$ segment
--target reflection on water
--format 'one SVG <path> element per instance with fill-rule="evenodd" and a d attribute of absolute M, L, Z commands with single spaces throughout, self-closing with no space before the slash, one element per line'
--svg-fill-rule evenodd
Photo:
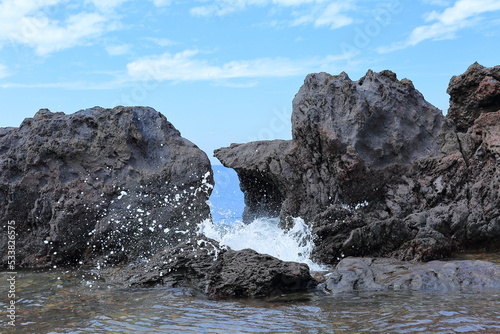
<path fill-rule="evenodd" d="M 500 333 L 500 290 L 475 293 L 438 294 L 434 293 L 364 293 L 335 296 L 324 296 L 313 293 L 275 297 L 264 300 L 239 300 L 221 301 L 209 300 L 186 289 L 169 289 L 157 288 L 128 290 L 110 286 L 90 271 L 67 271 L 54 270 L 42 272 L 20 272 L 17 281 L 17 296 L 18 316 L 15 331 L 6 325 L 4 311 L 0 329 L 2 333 L 209 333 L 357 333 L 369 332 L 390 333 Z M 6 293 L 2 290 L 1 309 L 5 310 L 7 299 Z"/>

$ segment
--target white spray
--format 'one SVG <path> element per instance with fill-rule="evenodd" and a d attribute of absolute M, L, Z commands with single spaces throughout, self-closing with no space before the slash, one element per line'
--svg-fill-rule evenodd
<path fill-rule="evenodd" d="M 284 261 L 293 261 L 307 264 L 312 271 L 321 271 L 326 269 L 311 261 L 310 258 L 314 245 L 313 240 L 313 236 L 310 229 L 304 221 L 300 218 L 293 218 L 294 224 L 290 230 L 286 231 L 282 229 L 278 226 L 279 218 L 259 218 L 248 224 L 238 221 L 234 221 L 228 222 L 224 221 L 214 222 L 207 220 L 199 224 L 197 232 L 217 241 L 222 245 L 225 245 L 235 250 L 250 248 L 260 253 L 271 255 Z"/>

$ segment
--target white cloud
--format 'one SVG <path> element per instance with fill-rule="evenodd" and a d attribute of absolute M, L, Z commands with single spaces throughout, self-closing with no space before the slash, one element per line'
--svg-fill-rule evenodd
<path fill-rule="evenodd" d="M 284 7 L 291 7 L 293 10 L 291 14 L 296 18 L 290 20 L 289 24 L 294 25 L 312 24 L 317 27 L 327 26 L 333 29 L 352 24 L 354 20 L 345 13 L 356 8 L 353 5 L 356 0 L 333 1 L 317 0 L 240 0 L 236 1 L 224 0 L 214 0 L 206 5 L 192 8 L 190 12 L 195 16 L 222 16 L 244 10 L 250 6 L 268 6 L 272 5 Z"/>
<path fill-rule="evenodd" d="M 38 55 L 45 55 L 65 49 L 88 43 L 94 38 L 110 30 L 116 29 L 117 23 L 98 12 L 82 12 L 70 15 L 62 19 L 50 18 L 50 11 L 53 6 L 68 4 L 63 0 L 26 0 L 22 1 L 10 0 L 4 0 L 0 5 L 0 46 L 8 43 L 26 45 L 33 48 Z M 114 6 L 124 1 L 110 1 Z M 106 5 L 109 9 L 111 5 Z M 63 10 L 59 9 L 59 13 Z"/>
<path fill-rule="evenodd" d="M 158 7 L 166 6 L 170 5 L 172 1 L 170 0 L 152 0 L 153 4 Z"/>
<path fill-rule="evenodd" d="M 123 44 L 119 45 L 110 45 L 105 48 L 107 52 L 110 56 L 117 56 L 124 55 L 130 53 L 130 45 L 128 44 Z"/>
<path fill-rule="evenodd" d="M 127 69 L 128 74 L 132 80 L 178 81 L 220 80 L 224 79 L 270 77 L 285 77 L 299 75 L 303 75 L 313 71 L 330 69 L 336 62 L 344 60 L 351 55 L 333 56 L 328 56 L 320 58 L 314 58 L 299 60 L 294 60 L 286 58 L 260 58 L 249 60 L 241 60 L 231 61 L 218 65 L 212 64 L 204 59 L 196 58 L 201 52 L 197 50 L 187 50 L 174 54 L 166 53 L 156 56 L 144 57 L 128 64 Z"/>
<path fill-rule="evenodd" d="M 147 37 L 144 39 L 154 43 L 161 47 L 165 47 L 170 46 L 177 44 L 177 43 L 167 38 L 159 38 L 151 37 Z"/>
<path fill-rule="evenodd" d="M 422 0 L 424 4 L 426 4 L 436 6 L 441 6 L 446 7 L 450 5 L 450 1 L 446 0 Z"/>
<path fill-rule="evenodd" d="M 349 17 L 343 13 L 353 9 L 355 9 L 351 1 L 345 1 L 343 2 L 336 2 L 328 4 L 326 7 L 321 6 L 317 6 L 308 13 L 301 15 L 293 21 L 293 25 L 309 24 L 310 23 L 317 27 L 325 26 L 329 26 L 331 29 L 335 29 L 352 24 L 354 22 L 353 18 Z"/>
<path fill-rule="evenodd" d="M 8 70 L 6 66 L 2 64 L 0 64 L 0 79 L 4 78 L 8 76 L 9 76 L 9 74 Z"/>
<path fill-rule="evenodd" d="M 130 0 L 86 0 L 86 2 L 92 3 L 99 11 L 104 12 L 108 12 L 113 10 L 121 5 L 125 2 Z"/>
<path fill-rule="evenodd" d="M 426 22 L 437 21 L 432 24 L 420 26 L 414 29 L 405 41 L 394 43 L 390 46 L 377 48 L 380 53 L 386 53 L 416 45 L 426 40 L 438 40 L 456 38 L 456 32 L 464 28 L 476 25 L 481 19 L 479 15 L 484 13 L 496 11 L 500 11 L 500 1 L 496 0 L 457 0 L 453 6 L 447 8 L 441 13 L 434 11 L 424 16 Z"/>

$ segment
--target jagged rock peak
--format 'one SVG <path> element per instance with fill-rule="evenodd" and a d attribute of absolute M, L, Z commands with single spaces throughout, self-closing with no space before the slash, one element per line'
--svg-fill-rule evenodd
<path fill-rule="evenodd" d="M 495 112 L 500 110 L 500 66 L 487 68 L 475 62 L 461 75 L 452 77 L 447 92 L 450 96 L 450 107 L 448 111 L 447 117 L 455 122 L 459 131 L 465 132 L 472 126 L 474 122 L 482 113 Z"/>
<path fill-rule="evenodd" d="M 293 139 L 312 149 L 317 149 L 321 146 L 335 146 L 343 150 L 350 146 L 362 158 L 367 166 L 378 168 L 393 164 L 406 164 L 419 159 L 443 153 L 447 135 L 453 132 L 453 125 L 445 119 L 440 110 L 429 104 L 408 79 L 398 80 L 394 72 L 387 70 L 378 73 L 370 70 L 358 81 L 352 81 L 345 72 L 335 76 L 325 73 L 309 74 L 293 100 L 292 129 Z M 445 150 L 450 149 L 446 145 Z"/>

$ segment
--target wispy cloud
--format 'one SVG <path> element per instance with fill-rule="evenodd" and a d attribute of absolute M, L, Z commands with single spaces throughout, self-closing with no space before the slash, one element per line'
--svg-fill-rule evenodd
<path fill-rule="evenodd" d="M 19 44 L 28 46 L 34 49 L 37 54 L 42 56 L 72 47 L 89 43 L 95 38 L 106 32 L 117 28 L 118 23 L 109 18 L 109 15 L 104 15 L 100 10 L 107 11 L 123 2 L 123 0 L 114 0 L 104 5 L 99 1 L 91 1 L 97 7 L 95 12 L 82 11 L 78 13 L 69 15 L 62 19 L 57 19 L 51 16 L 54 6 L 66 6 L 68 1 L 58 0 L 19 1 L 13 0 L 4 0 L 0 5 L 0 45 L 13 44 Z M 56 13 L 60 16 L 63 11 L 59 8 Z"/>
<path fill-rule="evenodd" d="M 316 27 L 327 26 L 333 29 L 335 29 L 352 24 L 355 20 L 345 13 L 355 8 L 353 1 L 344 1 L 342 2 L 337 2 L 331 3 L 325 6 L 321 5 L 317 5 L 310 9 L 308 13 L 303 12 L 299 14 L 297 18 L 294 19 L 292 25 L 312 24 Z"/>
<path fill-rule="evenodd" d="M 131 63 L 127 64 L 127 72 L 131 80 L 181 81 L 221 80 L 222 79 L 247 78 L 281 77 L 286 77 L 298 75 L 303 75 L 313 71 L 324 70 L 329 70 L 333 67 L 337 68 L 336 63 L 347 59 L 350 55 L 318 57 L 297 60 L 285 58 L 260 58 L 248 60 L 237 60 L 231 61 L 221 64 L 214 64 L 205 59 L 198 57 L 202 53 L 198 50 L 185 50 L 185 51 L 173 54 L 169 53 L 141 58 Z"/>
<path fill-rule="evenodd" d="M 333 1 L 315 0 L 241 0 L 237 1 L 221 0 L 213 0 L 208 4 L 192 8 L 190 12 L 195 16 L 223 16 L 247 9 L 252 6 L 269 6 L 288 7 L 292 9 L 291 15 L 291 19 L 288 20 L 288 24 L 292 26 L 310 24 L 316 27 L 326 26 L 335 29 L 354 23 L 354 19 L 346 13 L 355 9 L 354 4 L 356 0 Z"/>
<path fill-rule="evenodd" d="M 9 74 L 8 70 L 6 66 L 2 64 L 0 64 L 0 79 L 4 78 L 8 76 L 9 76 Z"/>
<path fill-rule="evenodd" d="M 171 4 L 172 2 L 172 0 L 152 0 L 153 4 L 158 7 L 167 6 Z"/>
<path fill-rule="evenodd" d="M 170 46 L 177 44 L 176 42 L 167 38 L 166 38 L 147 37 L 146 36 L 145 40 L 152 42 L 155 44 L 156 44 L 161 47 L 165 47 Z"/>
<path fill-rule="evenodd" d="M 441 6 L 446 7 L 450 5 L 450 1 L 448 0 L 423 0 L 421 1 L 425 4 L 436 6 Z"/>
<path fill-rule="evenodd" d="M 141 82 L 176 82 L 212 81 L 217 85 L 229 87 L 254 87 L 258 85 L 257 79 L 282 77 L 303 76 L 311 72 L 326 71 L 340 71 L 352 55 L 347 54 L 337 55 L 329 55 L 321 57 L 313 57 L 302 59 L 276 58 L 259 58 L 247 60 L 238 60 L 230 61 L 220 64 L 214 64 L 201 56 L 206 54 L 198 50 L 185 50 L 176 54 L 165 53 L 160 55 L 144 57 L 127 64 L 126 70 L 122 71 L 97 73 L 113 77 L 111 80 L 95 81 L 71 81 L 28 83 L 5 82 L 0 84 L 0 88 L 53 88 L 69 90 L 105 90 L 130 87 L 134 87 Z M 0 77 L 2 73 L 2 65 L 0 65 Z M 232 79 L 243 79 L 236 81 Z"/>
<path fill-rule="evenodd" d="M 118 45 L 109 45 L 105 47 L 107 53 L 111 56 L 117 56 L 129 54 L 131 51 L 131 46 L 128 44 L 122 44 Z"/>
<path fill-rule="evenodd" d="M 486 13 L 500 10 L 500 1 L 496 0 L 457 0 L 453 6 L 447 8 L 441 13 L 434 11 L 426 14 L 424 18 L 426 22 L 435 22 L 431 24 L 420 26 L 414 29 L 405 41 L 397 42 L 389 46 L 377 48 L 378 52 L 382 53 L 386 53 L 416 45 L 427 40 L 434 40 L 451 39 L 456 37 L 456 32 L 462 29 L 476 25 L 481 21 L 480 15 Z"/>
<path fill-rule="evenodd" d="M 104 12 L 109 12 L 114 10 L 118 7 L 122 5 L 124 3 L 131 0 L 105 0 L 107 1 L 99 0 L 85 0 L 85 1 L 94 5 L 99 11 Z"/>

